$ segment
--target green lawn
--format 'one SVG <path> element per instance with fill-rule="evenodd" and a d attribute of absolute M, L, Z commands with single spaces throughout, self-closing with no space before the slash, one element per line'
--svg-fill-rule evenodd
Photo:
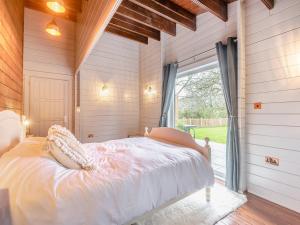
<path fill-rule="evenodd" d="M 205 137 L 209 137 L 211 141 L 219 143 L 223 143 L 224 144 L 226 143 L 227 131 L 227 127 L 225 126 L 223 127 L 218 127 L 200 128 L 195 128 L 196 138 L 197 139 L 204 139 Z M 193 136 L 193 131 L 191 131 L 191 135 Z"/>

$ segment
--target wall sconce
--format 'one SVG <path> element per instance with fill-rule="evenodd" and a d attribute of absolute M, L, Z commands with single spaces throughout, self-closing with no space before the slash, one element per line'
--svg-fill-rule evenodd
<path fill-rule="evenodd" d="M 150 96 L 156 94 L 156 89 L 155 91 L 151 85 L 150 85 L 145 89 L 144 94 L 145 94 Z"/>
<path fill-rule="evenodd" d="M 26 116 L 22 116 L 22 120 L 23 130 L 25 137 L 26 137 L 29 132 L 30 120 L 26 119 Z"/>
<path fill-rule="evenodd" d="M 99 94 L 101 98 L 102 97 L 107 97 L 109 94 L 109 90 L 106 84 L 104 84 L 101 89 Z"/>
<path fill-rule="evenodd" d="M 47 7 L 56 13 L 64 13 L 66 11 L 63 0 L 48 0 L 47 3 Z"/>
<path fill-rule="evenodd" d="M 23 123 L 23 124 L 25 127 L 29 127 L 30 123 L 30 122 L 27 118 Z"/>

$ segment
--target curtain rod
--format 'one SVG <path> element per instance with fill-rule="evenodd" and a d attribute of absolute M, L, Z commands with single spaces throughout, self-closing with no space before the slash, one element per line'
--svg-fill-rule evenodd
<path fill-rule="evenodd" d="M 215 49 L 215 47 L 210 49 L 209 49 L 195 55 L 185 59 L 178 62 L 174 62 L 177 64 L 181 63 L 185 61 L 188 61 L 190 59 L 195 58 L 195 57 L 203 54 L 213 50 Z"/>
<path fill-rule="evenodd" d="M 179 64 L 183 62 L 188 61 L 188 60 L 196 57 L 203 54 L 216 49 L 216 47 L 212 47 L 214 48 L 211 48 L 202 52 L 199 53 L 195 55 L 180 61 L 174 63 L 178 65 Z M 237 38 L 236 39 L 235 37 L 234 42 L 237 42 Z"/>

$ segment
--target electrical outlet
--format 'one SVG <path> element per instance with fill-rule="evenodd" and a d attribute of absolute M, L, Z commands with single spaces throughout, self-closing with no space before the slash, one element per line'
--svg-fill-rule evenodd
<path fill-rule="evenodd" d="M 254 109 L 258 110 L 256 109 L 262 109 L 262 103 L 261 102 L 257 102 L 255 103 L 254 104 Z"/>
<path fill-rule="evenodd" d="M 277 166 L 279 166 L 279 158 L 277 158 L 269 156 L 265 156 L 265 162 L 272 165 Z"/>

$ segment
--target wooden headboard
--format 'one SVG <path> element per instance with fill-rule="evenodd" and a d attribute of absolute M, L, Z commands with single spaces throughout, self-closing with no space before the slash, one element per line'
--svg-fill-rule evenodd
<path fill-rule="evenodd" d="M 6 110 L 0 112 L 0 156 L 11 148 L 18 144 L 22 140 L 23 136 L 23 129 L 20 116 L 12 111 Z"/>

